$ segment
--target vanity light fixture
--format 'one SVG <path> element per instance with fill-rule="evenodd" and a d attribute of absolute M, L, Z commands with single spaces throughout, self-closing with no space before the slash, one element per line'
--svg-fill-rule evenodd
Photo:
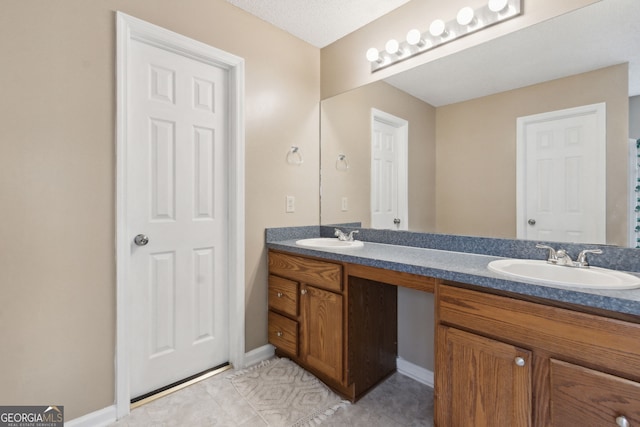
<path fill-rule="evenodd" d="M 371 62 L 375 62 L 379 64 L 383 63 L 383 58 L 381 57 L 379 52 L 378 49 L 372 47 L 367 50 L 366 55 L 367 60 Z"/>
<path fill-rule="evenodd" d="M 448 36 L 448 31 L 447 31 L 445 22 L 440 19 L 435 19 L 431 24 L 429 28 L 429 33 L 434 37 L 441 37 L 443 38 Z"/>
<path fill-rule="evenodd" d="M 474 11 L 471 7 L 463 7 L 458 13 L 456 19 L 457 23 L 462 26 L 468 26 L 473 25 L 477 23 L 477 19 Z"/>
<path fill-rule="evenodd" d="M 388 41 L 383 52 L 373 47 L 368 50 L 366 56 L 371 65 L 371 71 L 374 72 L 432 49 L 442 44 L 450 42 L 466 35 L 515 17 L 521 14 L 523 0 L 487 0 L 484 5 L 476 8 L 466 7 L 461 8 L 455 18 L 449 21 L 438 19 L 431 22 L 428 31 L 422 32 L 417 29 L 412 29 L 407 33 L 405 41 L 399 42 L 394 39 Z"/>
<path fill-rule="evenodd" d="M 425 41 L 422 37 L 422 35 L 420 31 L 416 29 L 412 29 L 407 33 L 406 40 L 407 44 L 411 46 L 416 46 L 421 47 L 425 46 L 426 42 Z"/>
<path fill-rule="evenodd" d="M 507 8 L 508 4 L 508 0 L 489 0 L 488 5 L 489 10 L 496 13 L 499 13 L 503 11 Z"/>
<path fill-rule="evenodd" d="M 395 55 L 402 56 L 403 51 L 400 49 L 400 45 L 398 41 L 394 39 L 390 39 L 386 44 L 385 47 L 385 51 L 390 55 Z"/>

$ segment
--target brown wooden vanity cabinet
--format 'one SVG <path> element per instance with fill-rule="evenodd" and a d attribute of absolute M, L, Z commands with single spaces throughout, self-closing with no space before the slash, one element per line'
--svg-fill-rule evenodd
<path fill-rule="evenodd" d="M 347 275 L 348 265 L 330 261 L 269 250 L 269 321 L 268 328 L 269 342 L 275 346 L 278 355 L 288 357 L 317 376 L 343 396 L 354 401 L 387 376 L 395 371 L 397 352 L 397 291 L 395 286 Z"/>
<path fill-rule="evenodd" d="M 441 285 L 437 287 L 436 297 L 438 324 L 436 333 L 435 424 L 441 427 L 454 426 L 582 426 L 640 426 L 640 325 L 634 323 L 467 289 L 461 287 Z"/>
<path fill-rule="evenodd" d="M 320 373 L 339 384 L 343 384 L 343 310 L 343 267 L 338 264 L 276 252 L 269 252 L 269 340 L 283 356 L 289 357 L 315 372 Z"/>

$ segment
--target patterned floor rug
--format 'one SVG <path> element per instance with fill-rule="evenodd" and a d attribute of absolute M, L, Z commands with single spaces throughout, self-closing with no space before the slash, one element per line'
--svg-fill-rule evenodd
<path fill-rule="evenodd" d="M 334 393 L 315 377 L 288 359 L 281 358 L 268 361 L 247 370 L 241 371 L 229 377 L 233 385 L 239 393 L 263 419 L 269 427 L 292 427 L 315 426 L 332 415 L 337 410 L 349 404 Z"/>

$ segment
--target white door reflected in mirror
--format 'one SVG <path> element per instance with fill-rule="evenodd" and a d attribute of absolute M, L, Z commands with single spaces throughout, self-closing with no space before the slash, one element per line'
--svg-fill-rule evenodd
<path fill-rule="evenodd" d="M 600 103 L 517 118 L 517 237 L 530 240 L 563 241 L 604 244 L 606 232 L 606 104 Z"/>
<path fill-rule="evenodd" d="M 371 227 L 378 229 L 406 230 L 408 211 L 408 161 L 407 157 L 408 145 L 408 121 L 376 109 L 372 109 L 371 136 Z"/>

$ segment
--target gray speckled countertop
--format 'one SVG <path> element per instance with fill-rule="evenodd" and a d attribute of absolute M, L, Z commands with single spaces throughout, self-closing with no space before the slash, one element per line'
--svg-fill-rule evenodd
<path fill-rule="evenodd" d="M 631 315 L 640 316 L 640 289 L 628 290 L 599 290 L 541 285 L 530 282 L 515 280 L 489 270 L 487 266 L 491 261 L 503 258 L 494 256 L 387 244 L 364 242 L 364 247 L 338 250 L 304 248 L 296 245 L 296 240 L 284 240 L 267 242 L 268 248 L 344 262 L 381 268 L 465 283 L 498 290 L 590 307 Z"/>

